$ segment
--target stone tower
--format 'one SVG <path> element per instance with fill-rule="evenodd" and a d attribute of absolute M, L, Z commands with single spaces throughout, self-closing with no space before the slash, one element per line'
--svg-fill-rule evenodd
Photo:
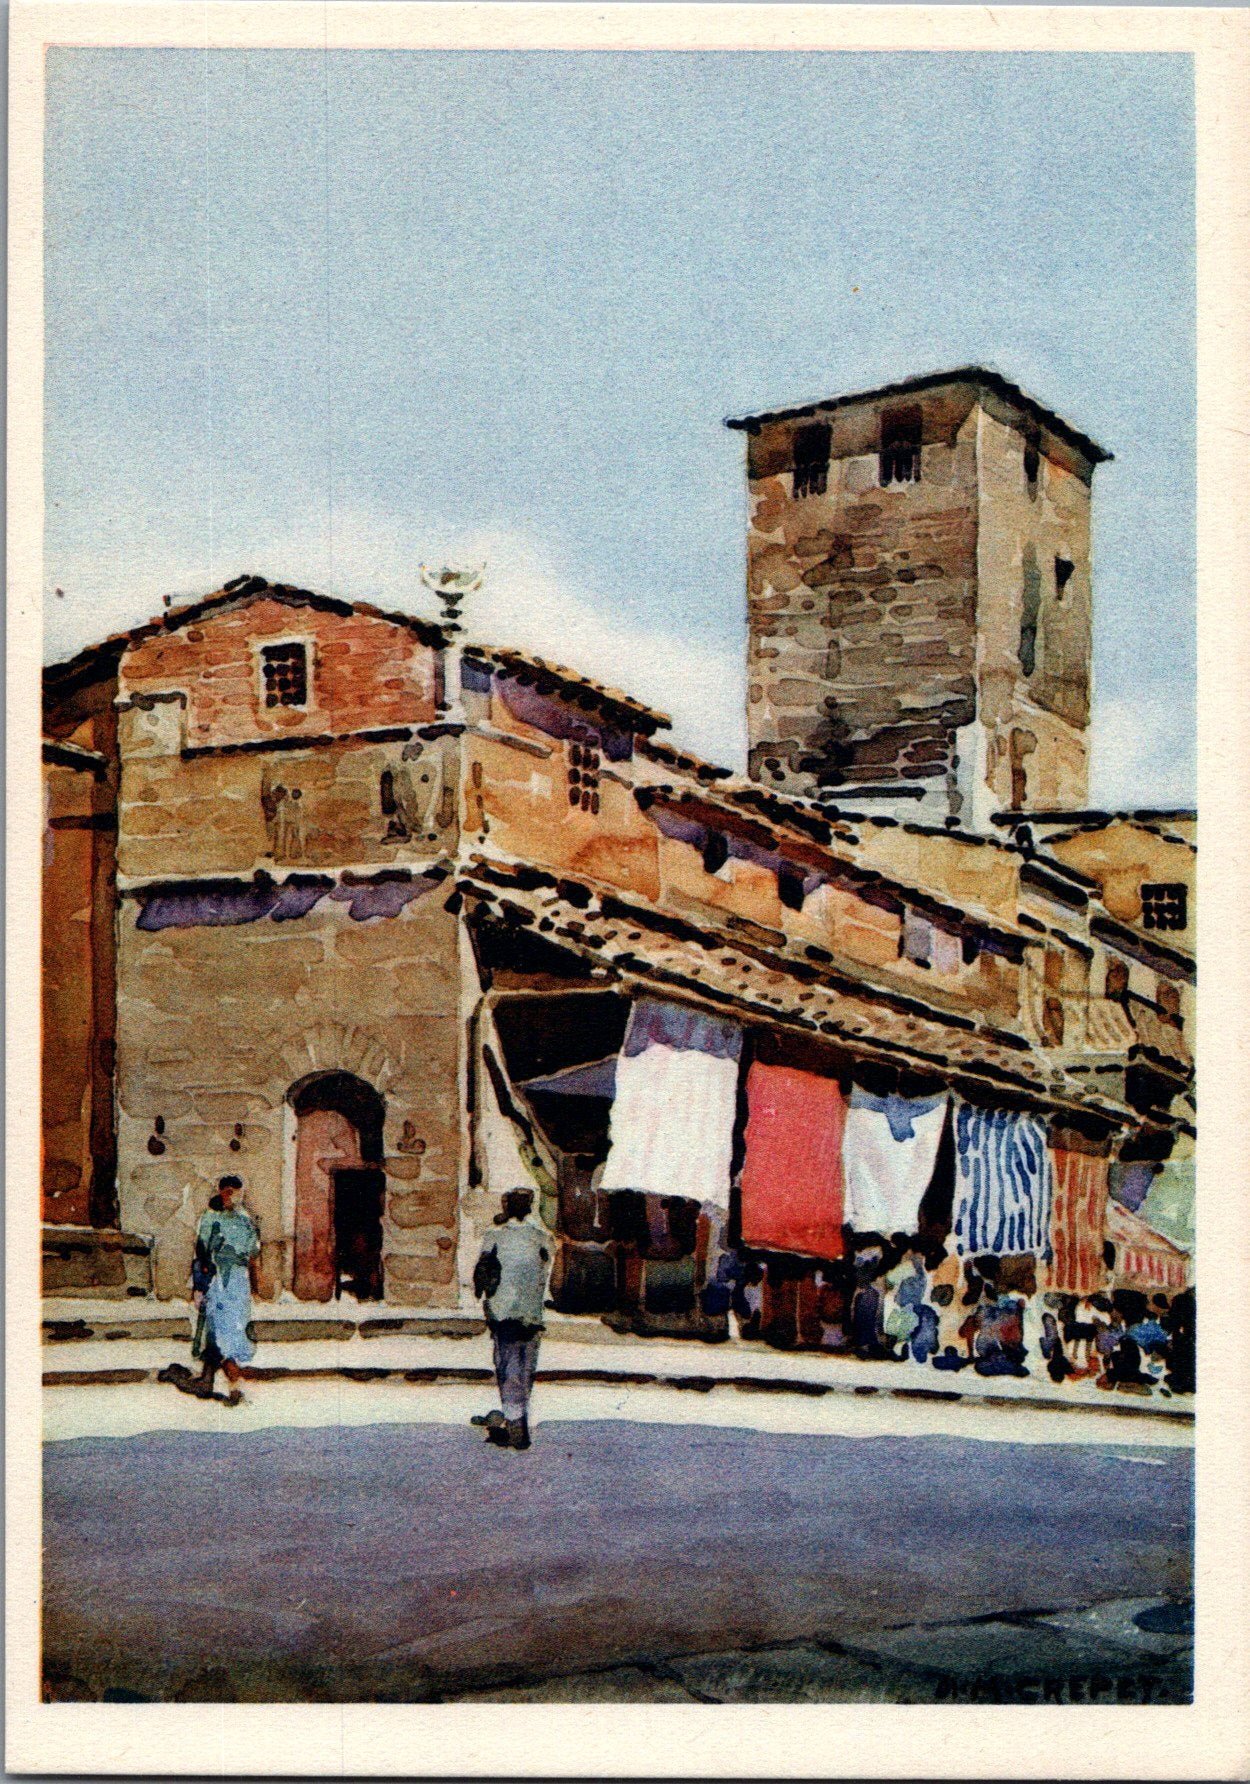
<path fill-rule="evenodd" d="M 750 773 L 762 783 L 806 796 L 981 829 L 1000 810 L 1079 808 L 1086 803 L 1091 660 L 1090 500 L 1093 469 L 1111 454 L 995 372 L 970 368 L 727 423 L 747 433 L 749 494 L 748 580 Z"/>

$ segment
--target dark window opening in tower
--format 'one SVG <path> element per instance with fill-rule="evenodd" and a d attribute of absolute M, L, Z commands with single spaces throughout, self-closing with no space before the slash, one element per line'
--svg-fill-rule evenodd
<path fill-rule="evenodd" d="M 922 410 L 917 405 L 885 412 L 882 417 L 879 477 L 881 485 L 918 482 L 921 476 Z"/>
<path fill-rule="evenodd" d="M 831 447 L 831 426 L 825 423 L 813 423 L 797 428 L 794 438 L 794 474 L 793 493 L 795 497 L 826 493 Z"/>
<path fill-rule="evenodd" d="M 1057 596 L 1061 598 L 1075 570 L 1075 564 L 1070 560 L 1061 556 L 1056 556 L 1054 562 L 1055 583 Z"/>
<path fill-rule="evenodd" d="M 1029 796 L 1029 778 L 1025 759 L 1037 750 L 1037 739 L 1032 733 L 1021 729 L 1011 731 L 1009 750 L 1009 758 L 1011 782 L 1011 803 L 1014 810 L 1026 809 Z"/>
<path fill-rule="evenodd" d="M 1026 678 L 1034 674 L 1036 666 L 1038 628 L 1041 600 L 1041 576 L 1034 547 L 1030 544 L 1025 546 L 1023 555 L 1021 624 L 1019 654 L 1022 668 Z"/>
<path fill-rule="evenodd" d="M 1037 495 L 1040 470 L 1040 431 L 1034 426 L 1026 430 L 1023 459 L 1024 472 L 1029 495 L 1035 499 Z"/>

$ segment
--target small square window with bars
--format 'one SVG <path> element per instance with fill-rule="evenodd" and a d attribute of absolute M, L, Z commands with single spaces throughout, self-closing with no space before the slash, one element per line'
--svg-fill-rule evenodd
<path fill-rule="evenodd" d="M 600 810 L 600 779 L 601 753 L 597 745 L 582 741 L 570 741 L 568 747 L 568 804 L 595 815 Z"/>
<path fill-rule="evenodd" d="M 1145 883 L 1141 888 L 1143 926 L 1150 930 L 1182 931 L 1188 927 L 1188 889 L 1184 883 Z"/>
<path fill-rule="evenodd" d="M 308 702 L 308 670 L 306 645 L 298 642 L 285 642 L 263 647 L 261 660 L 265 707 L 305 707 Z"/>

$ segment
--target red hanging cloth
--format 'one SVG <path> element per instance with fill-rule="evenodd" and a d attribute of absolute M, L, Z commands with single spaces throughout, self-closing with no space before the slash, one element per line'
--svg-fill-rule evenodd
<path fill-rule="evenodd" d="M 844 1207 L 841 1149 L 847 1105 L 837 1080 L 798 1069 L 754 1063 L 750 1069 L 747 1086 L 749 1117 L 746 1132 L 746 1152 L 741 1181 L 742 1238 L 749 1246 L 827 1259 L 842 1256 Z"/>

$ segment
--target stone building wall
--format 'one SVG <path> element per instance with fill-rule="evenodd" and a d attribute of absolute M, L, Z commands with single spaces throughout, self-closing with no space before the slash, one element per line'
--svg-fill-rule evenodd
<path fill-rule="evenodd" d="M 145 930 L 137 926 L 142 900 L 123 898 L 120 915 L 118 1038 L 119 1175 L 123 1225 L 153 1235 L 155 1291 L 164 1298 L 185 1294 L 196 1222 L 223 1172 L 240 1173 L 263 1236 L 261 1295 L 271 1296 L 292 1280 L 294 1127 L 287 1093 L 315 1071 L 342 1071 L 361 1078 L 385 1098 L 384 1165 L 387 1176 L 384 1234 L 385 1298 L 403 1304 L 454 1306 L 460 1129 L 458 932 L 445 878 L 414 881 L 414 896 L 392 916 L 354 916 L 350 900 L 326 896 L 301 918 Z"/>
<path fill-rule="evenodd" d="M 844 784 L 942 779 L 955 773 L 956 732 L 974 717 L 976 653 L 976 426 L 971 388 L 956 385 L 924 396 L 920 481 L 881 486 L 879 472 L 882 402 L 852 404 L 823 416 L 832 431 L 826 489 L 794 496 L 795 436 L 808 421 L 767 422 L 749 441 L 750 518 L 748 546 L 748 723 L 752 777 L 800 793 Z"/>
<path fill-rule="evenodd" d="M 467 738 L 468 781 L 465 798 L 465 847 L 479 844 L 515 858 L 531 860 L 561 871 L 589 875 L 653 900 L 659 893 L 655 831 L 634 800 L 631 779 L 601 758 L 594 770 L 594 809 L 571 803 L 573 759 L 569 740 L 545 736 L 536 730 L 526 735 L 517 728 L 495 736 L 471 732 Z M 578 768 L 578 786 L 587 770 Z"/>
<path fill-rule="evenodd" d="M 1159 933 L 1161 942 L 1192 952 L 1196 946 L 1196 853 L 1187 838 L 1168 823 L 1158 828 L 1112 818 L 1096 828 L 1074 830 L 1071 834 L 1052 836 L 1042 831 L 1038 838 L 1058 858 L 1096 880 L 1102 901 L 1112 916 L 1135 927 L 1143 927 L 1142 890 L 1143 884 L 1178 884 L 1186 886 L 1186 927 Z"/>
<path fill-rule="evenodd" d="M 856 852 L 862 860 L 897 876 L 906 883 L 926 887 L 951 899 L 1014 924 L 1018 916 L 1020 855 L 998 839 L 924 825 L 870 820 L 856 827 Z"/>
<path fill-rule="evenodd" d="M 1037 455 L 1035 479 L 1027 475 L 1028 436 L 1019 416 L 994 411 L 992 403 L 981 411 L 979 434 L 978 596 L 979 656 L 979 720 L 984 733 L 984 768 L 990 809 L 1076 809 L 1087 804 L 1092 625 L 1090 542 L 1090 466 L 1073 450 L 1044 434 Z"/>
<path fill-rule="evenodd" d="M 750 773 L 763 783 L 798 792 L 908 784 L 927 790 L 922 815 L 952 815 L 982 828 L 996 809 L 1082 806 L 1086 800 L 1091 651 L 1090 514 L 1091 463 L 1080 448 L 990 387 L 957 381 L 904 396 L 848 401 L 800 417 L 761 419 L 748 439 L 750 506 L 748 564 Z M 918 480 L 889 481 L 881 448 L 894 419 L 908 409 L 920 428 Z M 803 471 L 804 436 L 823 426 L 829 430 L 829 468 Z"/>
<path fill-rule="evenodd" d="M 308 869 L 421 862 L 455 843 L 458 763 L 454 739 L 435 736 L 373 742 L 352 738 L 301 746 L 296 738 L 280 750 L 183 752 L 187 710 L 181 696 L 138 695 L 119 714 L 122 757 L 120 867 L 133 878 L 250 872 L 257 867 Z"/>
<path fill-rule="evenodd" d="M 605 885 L 701 925 L 729 928 L 760 945 L 811 948 L 953 1010 L 963 1005 L 1002 1026 L 1016 1024 L 1020 1010 L 1020 966 L 1002 952 L 979 948 L 967 959 L 958 944 L 937 950 L 933 961 L 910 958 L 904 947 L 904 897 L 862 897 L 831 856 L 823 876 L 809 844 L 799 849 L 794 873 L 803 886 L 801 902 L 783 902 L 779 872 L 786 872 L 786 844 L 779 837 L 769 846 L 767 826 L 754 825 L 764 843 L 748 840 L 752 827 L 726 818 L 720 850 L 710 857 L 705 848 L 716 816 L 700 802 L 684 806 L 679 775 L 672 807 L 661 797 L 644 812 L 634 796 L 632 764 L 600 765 L 597 809 L 587 811 L 568 803 L 568 744 L 536 730 L 523 735 L 515 727 L 506 735 L 468 734 L 464 843 L 466 854 L 493 853 Z M 1015 860 L 1005 848 L 979 850 L 938 834 L 923 859 L 914 847 L 895 850 L 904 881 L 937 889 L 951 879 L 974 905 L 1012 930 L 1016 913 Z M 973 858 L 988 853 L 992 881 L 980 885 Z M 897 825 L 886 833 L 906 844 L 909 836 Z M 892 858 L 882 843 L 882 864 Z"/>
<path fill-rule="evenodd" d="M 455 1305 L 461 1062 L 457 924 L 445 865 L 458 833 L 459 741 L 433 725 L 437 677 L 433 650 L 405 624 L 299 599 L 259 596 L 136 642 L 120 661 L 119 946 L 118 1057 L 119 1184 L 124 1224 L 153 1238 L 157 1294 L 185 1293 L 195 1223 L 223 1172 L 240 1173 L 262 1233 L 261 1295 L 292 1286 L 296 1120 L 289 1093 L 316 1073 L 349 1073 L 384 1098 L 384 1277 L 388 1301 L 436 1306 Z M 259 650 L 273 639 L 307 643 L 309 700 L 299 708 L 264 704 Z"/>

